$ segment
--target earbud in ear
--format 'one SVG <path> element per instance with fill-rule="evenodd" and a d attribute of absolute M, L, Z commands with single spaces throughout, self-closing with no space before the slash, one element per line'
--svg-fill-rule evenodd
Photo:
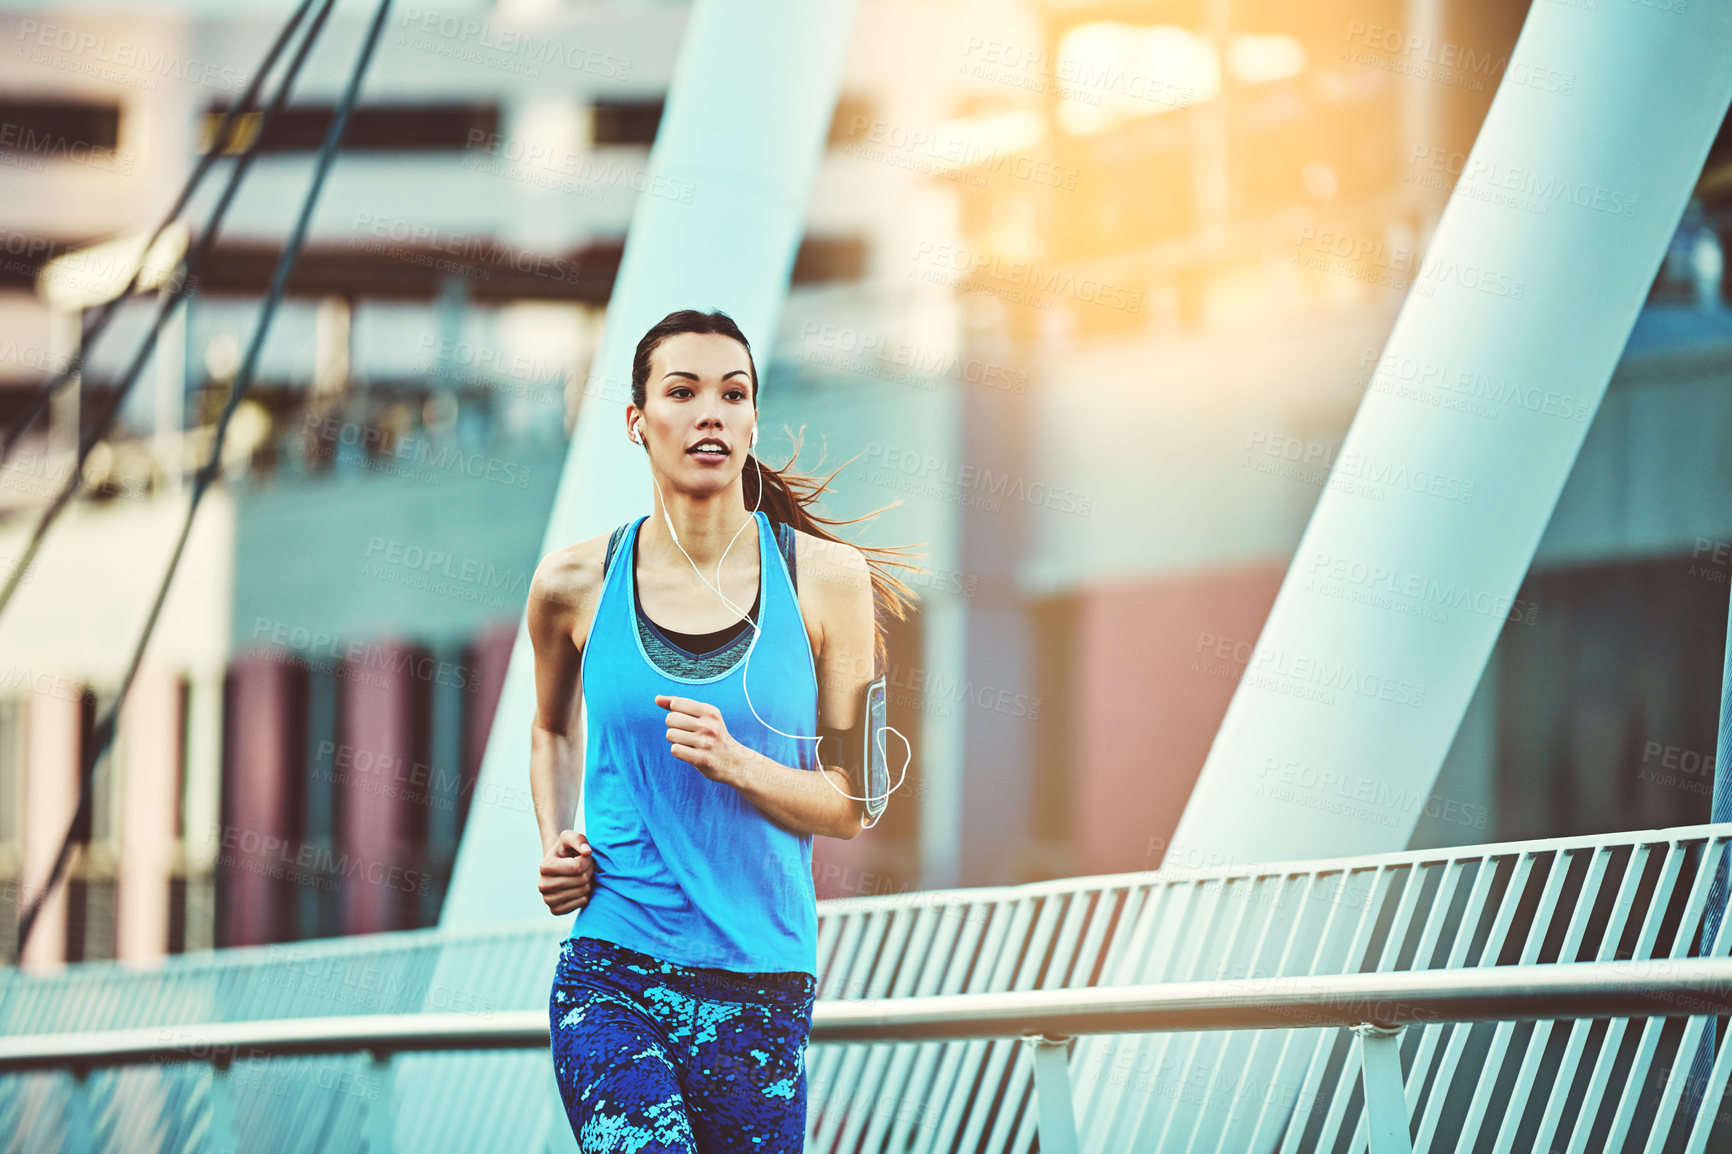
<path fill-rule="evenodd" d="M 640 445 L 644 444 L 642 429 L 642 421 L 639 419 L 633 423 L 632 440 Z"/>
<path fill-rule="evenodd" d="M 751 434 L 749 448 L 754 450 L 758 440 L 758 428 L 756 424 L 754 424 Z"/>

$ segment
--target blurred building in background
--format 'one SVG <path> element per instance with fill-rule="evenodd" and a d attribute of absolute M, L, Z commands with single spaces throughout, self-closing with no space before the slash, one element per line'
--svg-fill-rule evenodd
<path fill-rule="evenodd" d="M 908 778 L 872 833 L 814 845 L 820 897 L 1155 868 L 1361 396 L 1370 387 L 1483 419 L 1547 401 L 1512 382 L 1461 380 L 1443 366 L 1387 364 L 1381 350 L 1451 191 L 1543 214 L 1547 203 L 1466 165 L 1479 123 L 1499 83 L 1534 84 L 1567 100 L 1576 78 L 1507 71 L 1523 12 L 1483 0 L 1293 5 L 1253 2 L 928 4 L 865 0 L 780 332 L 759 336 L 765 459 L 824 474 L 841 464 L 828 514 L 854 517 L 899 501 L 861 532 L 868 544 L 927 543 L 920 613 L 890 633 L 891 722 L 914 744 Z M 226 450 L 226 482 L 206 501 L 94 794 L 67 885 L 30 944 L 34 961 L 126 956 L 432 925 L 470 805 L 530 808 L 529 788 L 476 798 L 476 774 L 573 422 L 620 419 L 625 387 L 589 373 L 635 198 L 690 195 L 644 171 L 687 11 L 680 3 L 398 7 Z M 1470 606 L 1508 621 L 1419 831 L 1424 845 L 1605 831 L 1706 821 L 1732 553 L 1732 319 L 1721 304 L 1721 242 L 1732 219 L 1732 137 L 1722 132 L 1599 414 L 1577 466 L 1517 600 Z M 78 752 L 120 680 L 235 371 L 363 24 L 350 10 L 331 24 L 287 113 L 272 125 L 183 320 L 174 322 L 0 626 L 0 938 L 52 860 L 76 803 Z M 51 7 L 0 14 L 0 419 L 79 345 L 87 313 L 45 300 L 39 274 L 57 256 L 102 278 L 100 242 L 151 230 L 284 16 L 182 2 L 112 14 Z M 83 375 L 0 472 L 0 564 L 15 563 L 39 510 L 68 478 L 76 435 L 104 408 L 157 307 L 141 294 L 90 351 Z M 1409 597 L 1348 576 L 1342 593 L 1426 614 L 1447 591 Z M 209 215 L 227 160 L 193 204 L 194 225 Z"/>

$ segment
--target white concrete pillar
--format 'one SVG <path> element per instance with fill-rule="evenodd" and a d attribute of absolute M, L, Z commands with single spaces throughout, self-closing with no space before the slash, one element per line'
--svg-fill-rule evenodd
<path fill-rule="evenodd" d="M 124 963 L 151 963 L 165 956 L 168 947 L 169 891 L 180 790 L 179 773 L 181 749 L 179 679 L 173 670 L 143 665 L 135 677 L 122 709 L 121 728 L 125 740 L 117 742 L 120 774 L 120 858 L 115 956 Z"/>
<path fill-rule="evenodd" d="M 1532 5 L 1495 97 L 1443 215 L 1174 836 L 1189 860 L 1266 861 L 1373 853 L 1405 848 L 1500 631 L 1512 604 L 1732 95 L 1732 4 L 1602 3 L 1593 8 L 1546 3 Z"/>
<path fill-rule="evenodd" d="M 188 685 L 183 826 L 182 841 L 187 881 L 187 905 L 185 917 L 185 947 L 188 951 L 211 948 L 215 941 L 214 871 L 220 848 L 224 675 L 222 668 L 191 671 Z"/>
<path fill-rule="evenodd" d="M 541 553 L 605 532 L 650 510 L 653 493 L 643 452 L 624 437 L 619 421 L 630 398 L 630 362 L 637 342 L 648 328 L 675 308 L 723 309 L 742 327 L 761 371 L 767 362 L 837 97 L 855 4 L 773 0 L 747 5 L 700 0 L 693 4 L 648 167 L 649 187 L 673 190 L 669 195 L 642 195 L 637 202 L 606 318 L 602 348 L 593 366 Z M 534 814 L 525 807 L 486 803 L 488 797 L 526 798 L 535 694 L 532 647 L 522 620 L 440 923 L 444 927 L 519 921 L 547 914 L 535 884 L 541 852 Z"/>
<path fill-rule="evenodd" d="M 71 679 L 45 673 L 38 676 L 29 700 L 26 724 L 26 751 L 22 877 L 18 904 L 21 914 L 47 881 L 76 808 L 82 724 L 81 686 Z M 53 968 L 64 961 L 68 908 L 67 890 L 64 876 L 38 914 L 20 962 L 24 968 Z"/>

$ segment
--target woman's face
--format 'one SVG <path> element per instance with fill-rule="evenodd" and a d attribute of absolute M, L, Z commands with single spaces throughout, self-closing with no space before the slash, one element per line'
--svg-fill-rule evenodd
<path fill-rule="evenodd" d="M 644 411 L 627 414 L 639 416 L 654 466 L 687 489 L 708 493 L 721 488 L 742 474 L 756 417 L 752 401 L 751 369 L 746 350 L 734 339 L 714 334 L 682 333 L 663 341 L 652 354 Z"/>

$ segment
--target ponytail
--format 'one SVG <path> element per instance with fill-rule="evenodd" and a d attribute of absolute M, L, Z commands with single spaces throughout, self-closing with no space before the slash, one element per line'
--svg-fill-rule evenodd
<path fill-rule="evenodd" d="M 796 440 L 794 451 L 780 470 L 765 464 L 754 454 L 748 455 L 752 465 L 742 476 L 746 505 L 763 509 L 771 522 L 785 524 L 829 542 L 851 545 L 864 555 L 872 585 L 874 608 L 874 677 L 882 670 L 887 661 L 884 629 L 888 615 L 904 621 L 918 594 L 889 570 L 892 566 L 923 573 L 922 567 L 895 558 L 925 555 L 911 553 L 907 546 L 867 546 L 848 541 L 830 530 L 836 527 L 875 517 L 885 509 L 900 504 L 900 500 L 860 517 L 844 520 L 820 517 L 811 508 L 845 464 L 821 479 L 791 469 L 804 438 Z"/>

